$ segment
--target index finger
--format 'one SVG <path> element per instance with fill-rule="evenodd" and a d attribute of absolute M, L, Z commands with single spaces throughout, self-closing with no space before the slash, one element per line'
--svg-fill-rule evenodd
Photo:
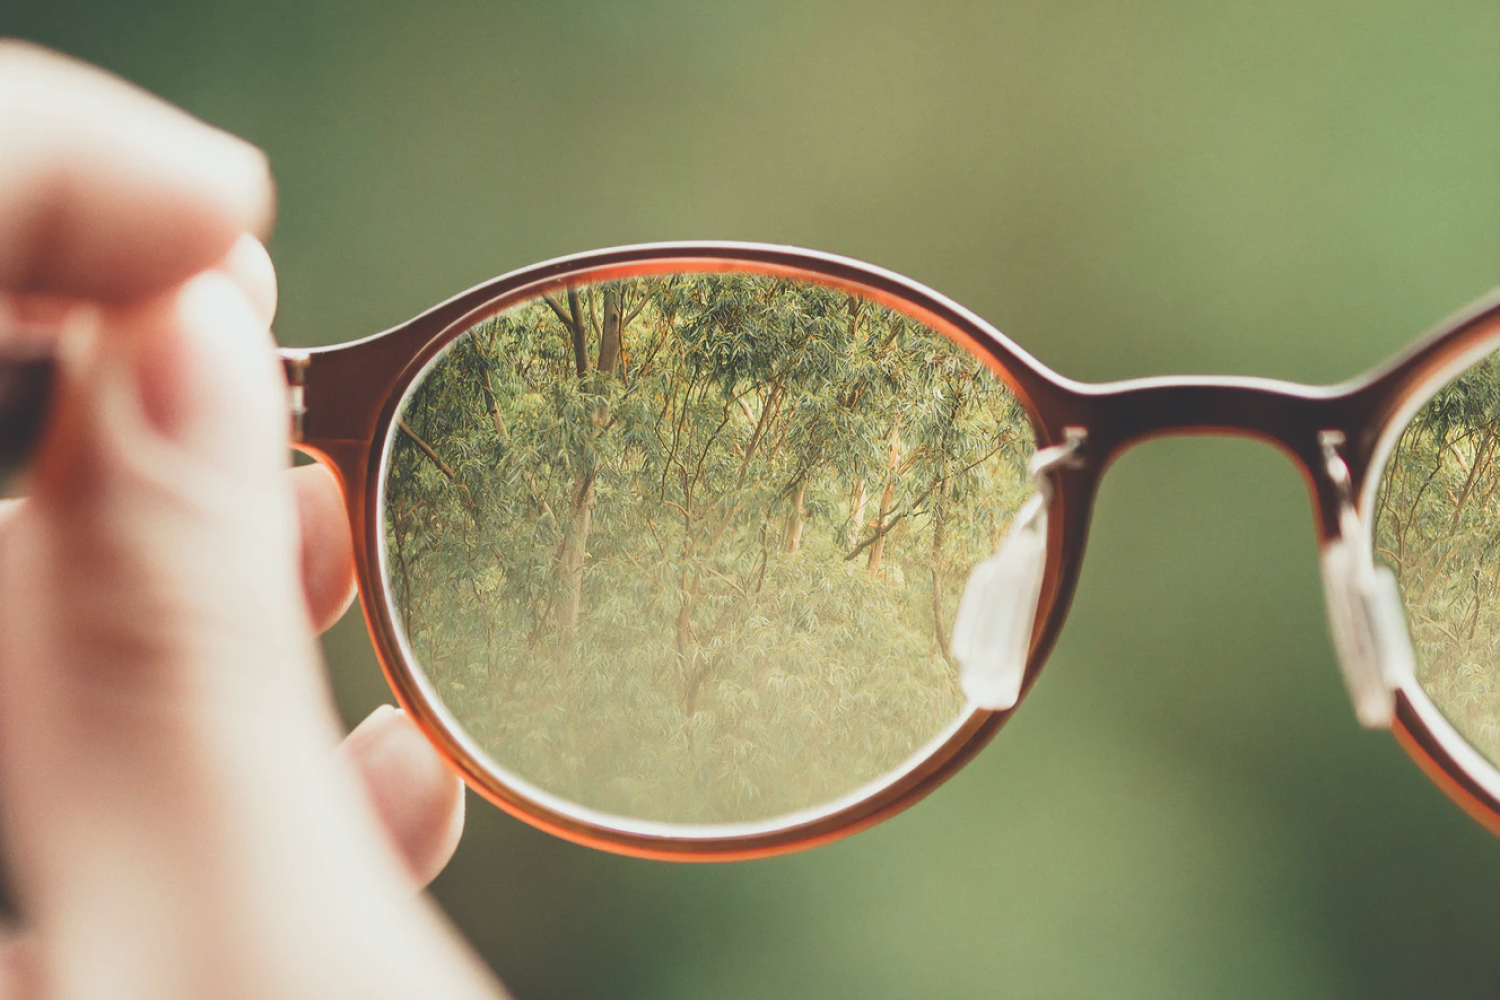
<path fill-rule="evenodd" d="M 51 294 L 113 302 L 139 299 L 171 287 L 222 259 L 242 232 L 263 233 L 272 218 L 273 198 L 268 166 L 261 151 L 98 69 L 25 43 L 0 40 L 0 291 Z"/>

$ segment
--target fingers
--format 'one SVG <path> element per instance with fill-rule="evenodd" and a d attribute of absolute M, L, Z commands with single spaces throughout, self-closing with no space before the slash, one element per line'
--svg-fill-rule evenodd
<path fill-rule="evenodd" d="M 405 862 L 415 888 L 426 887 L 451 859 L 462 833 L 464 806 L 462 785 L 403 712 L 388 705 L 378 707 L 344 741 L 337 752 L 357 773 L 374 810 L 398 856 Z M 35 937 L 13 929 L 0 933 L 0 1000 L 39 1000 L 43 995 Z"/>
<path fill-rule="evenodd" d="M 405 713 L 388 705 L 376 709 L 346 738 L 339 751 L 358 770 L 372 804 L 398 852 L 405 861 L 417 885 L 426 886 L 449 861 L 461 837 L 464 817 L 463 785 Z"/>
<path fill-rule="evenodd" d="M 227 973 L 242 996 L 483 995 L 493 984 L 429 909 L 410 901 L 411 873 L 424 880 L 443 862 L 458 824 L 453 788 L 396 723 L 377 721 L 353 746 L 354 768 L 327 753 L 337 731 L 312 627 L 346 599 L 349 555 L 331 517 L 335 492 L 316 471 L 286 477 L 286 386 L 268 331 L 275 281 L 241 233 L 262 231 L 271 213 L 270 183 L 260 154 L 111 78 L 35 49 L 0 44 L 0 293 L 92 301 L 107 307 L 74 313 L 59 342 L 56 397 L 25 502 L 12 512 L 0 554 L 0 796 L 9 870 L 32 937 L 38 979 L 56 996 L 200 996 L 221 994 Z"/>
<path fill-rule="evenodd" d="M 310 465 L 287 470 L 294 494 L 300 522 L 302 580 L 309 616 L 316 631 L 323 632 L 336 623 L 352 602 L 357 591 L 351 534 L 340 488 L 333 474 L 321 465 Z M 0 545 L 4 544 L 10 522 L 24 504 L 21 499 L 0 499 Z"/>
<path fill-rule="evenodd" d="M 0 556 L 0 767 L 17 884 L 23 895 L 76 917 L 122 903 L 151 871 L 168 882 L 224 878 L 253 829 L 274 845 L 318 839 L 309 829 L 347 830 L 362 804 L 338 811 L 337 780 L 306 761 L 324 756 L 335 731 L 303 593 L 294 494 L 284 473 L 286 392 L 265 325 L 245 295 L 221 272 L 206 272 L 166 297 L 103 315 L 107 330 L 76 323 L 60 343 L 57 406 L 34 471 L 31 494 L 12 519 Z"/>
<path fill-rule="evenodd" d="M 310 465 L 289 470 L 293 482 L 301 529 L 301 556 L 302 578 L 310 617 L 315 629 L 321 632 L 332 626 L 348 608 L 355 595 L 355 571 L 352 540 L 342 494 L 334 475 L 322 465 Z"/>
<path fill-rule="evenodd" d="M 242 233 L 236 240 L 219 266 L 243 292 L 263 322 L 269 326 L 276 314 L 278 291 L 275 271 L 270 257 L 262 243 L 250 233 Z"/>
<path fill-rule="evenodd" d="M 319 631 L 326 630 L 344 613 L 355 594 L 352 546 L 340 491 L 334 476 L 322 467 L 312 466 L 290 470 L 301 523 L 303 580 L 310 615 Z M 244 232 L 217 266 L 241 291 L 261 321 L 268 325 L 275 313 L 277 294 L 275 272 L 264 246 L 253 236 Z M 73 307 L 56 298 L 24 297 L 10 299 L 5 303 L 19 318 L 40 326 L 57 328 Z M 20 501 L 0 499 L 0 545 L 3 541 L 7 524 Z"/>
<path fill-rule="evenodd" d="M 5 933 L 0 933 L 0 1000 L 40 1000 L 42 993 L 37 978 L 37 965 L 34 940 L 30 936 Z"/>
<path fill-rule="evenodd" d="M 398 856 L 405 862 L 415 888 L 426 887 L 451 859 L 462 833 L 464 810 L 462 784 L 402 711 L 386 704 L 376 709 L 344 741 L 337 752 L 357 773 L 374 810 Z M 0 932 L 0 1000 L 38 1000 L 42 997 L 36 941 L 30 932 Z"/>
<path fill-rule="evenodd" d="M 447 850 L 441 785 L 399 735 L 376 740 L 368 764 L 380 777 L 365 794 L 353 769 L 327 752 L 338 736 L 300 576 L 309 550 L 299 549 L 297 482 L 311 482 L 309 509 L 323 512 L 332 493 L 323 479 L 286 477 L 286 390 L 262 316 L 222 272 L 207 272 L 157 300 L 104 313 L 101 330 L 75 321 L 60 343 L 57 408 L 34 469 L 31 494 L 14 516 L 0 556 L 0 787 L 9 863 L 22 907 L 41 947 L 41 976 L 58 995 L 213 996 L 226 968 L 267 974 L 242 988 L 246 996 L 360 995 L 405 976 L 393 995 L 425 995 L 411 984 L 437 970 L 401 962 L 402 954 L 442 955 L 440 966 L 473 985 L 484 976 L 409 897 L 413 877 L 428 878 Z M 310 994 L 296 962 L 244 965 L 250 954 L 311 957 L 338 970 Z M 392 798 L 404 786 L 420 790 L 423 806 L 409 812 Z M 372 939 L 412 942 L 398 953 L 371 954 Z M 388 810 L 393 835 L 384 833 L 379 808 Z M 412 845 L 409 865 L 392 843 Z"/>
<path fill-rule="evenodd" d="M 52 294 L 119 302 L 156 294 L 221 260 L 245 231 L 262 233 L 269 224 L 274 205 L 268 167 L 260 151 L 107 74 L 51 52 L 17 42 L 0 42 L 0 193 L 0 288 L 15 292 Z"/>

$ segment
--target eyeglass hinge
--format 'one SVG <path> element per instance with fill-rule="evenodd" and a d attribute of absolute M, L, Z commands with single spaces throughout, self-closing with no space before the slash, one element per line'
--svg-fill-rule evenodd
<path fill-rule="evenodd" d="M 310 354 L 306 351 L 283 350 L 281 354 L 288 385 L 288 396 L 291 424 L 291 441 L 298 443 L 305 441 L 306 395 L 305 397 L 306 372 L 310 362 Z"/>
<path fill-rule="evenodd" d="M 1064 439 L 1062 443 L 1038 450 L 1032 457 L 1028 465 L 1028 470 L 1038 491 L 1049 503 L 1054 492 L 1054 485 L 1050 473 L 1058 469 L 1080 469 L 1084 463 L 1084 449 L 1088 434 L 1086 428 L 1078 426 L 1064 427 Z"/>
<path fill-rule="evenodd" d="M 1368 728 L 1389 728 L 1394 715 L 1395 691 L 1415 674 L 1414 657 L 1398 582 L 1390 569 L 1374 562 L 1370 533 L 1354 505 L 1352 477 L 1340 450 L 1347 440 L 1342 431 L 1324 430 L 1317 435 L 1327 477 L 1339 495 L 1338 534 L 1325 542 L 1321 560 L 1327 604 L 1335 650 L 1359 721 Z"/>
<path fill-rule="evenodd" d="M 1318 442 L 1323 456 L 1325 472 L 1337 490 L 1342 503 L 1352 507 L 1352 479 L 1349 469 L 1340 452 L 1347 440 L 1343 431 L 1328 429 L 1318 432 Z"/>

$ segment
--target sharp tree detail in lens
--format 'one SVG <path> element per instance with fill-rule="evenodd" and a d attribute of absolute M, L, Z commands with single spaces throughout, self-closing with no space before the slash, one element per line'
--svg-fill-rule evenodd
<path fill-rule="evenodd" d="M 1030 424 L 1009 390 L 968 352 L 908 317 L 836 288 L 760 274 L 676 274 L 569 288 L 489 317 L 453 343 L 408 398 L 391 448 L 385 535 L 397 611 L 422 667 L 465 730 L 504 768 L 574 802 L 618 814 L 675 822 L 733 822 L 766 818 L 828 801 L 890 771 L 958 718 L 965 705 L 947 643 L 967 571 L 994 551 L 1029 490 L 1024 467 L 1035 446 Z"/>
<path fill-rule="evenodd" d="M 1438 392 L 1405 429 L 1388 463 L 1377 499 L 1375 540 L 1377 557 L 1393 566 L 1400 581 L 1417 659 L 1419 684 L 1458 729 L 1492 760 L 1500 760 L 1500 460 L 1500 356 L 1492 355 Z"/>

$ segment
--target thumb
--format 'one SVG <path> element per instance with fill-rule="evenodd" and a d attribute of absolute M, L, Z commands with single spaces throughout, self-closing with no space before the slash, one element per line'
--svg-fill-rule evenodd
<path fill-rule="evenodd" d="M 66 324 L 60 349 L 58 400 L 36 467 L 30 498 L 7 546 L 25 564 L 26 594 L 9 595 L 13 600 L 63 598 L 67 605 L 36 607 L 48 620 L 71 619 L 79 625 L 72 635 L 51 637 L 65 642 L 68 655 L 39 681 L 85 681 L 138 701 L 143 695 L 185 696 L 211 682 L 243 685 L 253 679 L 224 656 L 262 650 L 273 640 L 289 668 L 306 677 L 313 648 L 307 623 L 296 613 L 297 539 L 293 498 L 278 472 L 285 464 L 287 411 L 269 333 L 239 289 L 221 272 L 206 272 L 167 296 L 139 307 L 104 314 L 79 309 Z M 268 691 L 261 675 L 249 690 Z M 14 574 L 5 574 L 0 588 L 18 582 Z"/>
<path fill-rule="evenodd" d="M 265 324 L 228 277 L 208 271 L 156 302 L 75 322 L 63 338 L 57 408 L 37 463 L 31 498 L 0 537 L 0 792 L 21 906 L 38 939 L 48 980 L 66 995 L 146 995 L 166 981 L 197 995 L 213 992 L 204 966 L 251 939 L 299 956 L 317 943 L 329 955 L 359 950 L 331 938 L 357 933 L 349 911 L 373 920 L 404 896 L 404 877 L 347 768 L 326 752 L 337 736 L 300 585 L 295 505 L 284 475 L 287 413 L 283 387 Z"/>

